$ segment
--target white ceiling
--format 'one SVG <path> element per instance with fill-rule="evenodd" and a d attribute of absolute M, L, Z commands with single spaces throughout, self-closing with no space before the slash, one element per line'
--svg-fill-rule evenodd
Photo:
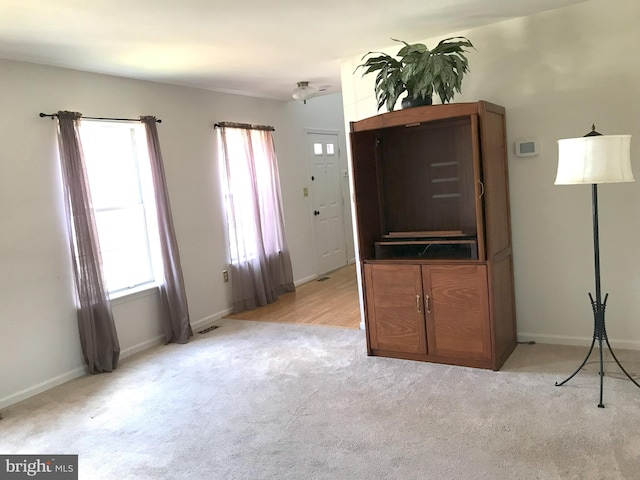
<path fill-rule="evenodd" d="M 280 0 L 0 0 L 0 57 L 4 58 L 174 84 L 287 100 L 298 81 L 305 80 L 315 87 L 328 86 L 326 93 L 340 92 L 340 59 L 393 45 L 392 37 L 411 42 L 578 3 L 585 0 L 326 0 L 319 2 Z"/>

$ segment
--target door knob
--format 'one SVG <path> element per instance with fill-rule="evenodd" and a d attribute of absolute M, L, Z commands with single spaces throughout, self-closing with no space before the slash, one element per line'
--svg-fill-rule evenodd
<path fill-rule="evenodd" d="M 318 210 L 314 210 L 314 216 L 318 216 L 320 213 Z"/>

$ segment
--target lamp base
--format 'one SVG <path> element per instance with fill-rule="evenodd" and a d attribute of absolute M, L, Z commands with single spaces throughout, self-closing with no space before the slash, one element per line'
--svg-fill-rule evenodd
<path fill-rule="evenodd" d="M 594 315 L 594 330 L 592 343 L 586 356 L 582 362 L 578 367 L 571 375 L 561 382 L 556 382 L 554 386 L 562 386 L 574 377 L 584 366 L 591 355 L 596 341 L 598 341 L 599 357 L 600 390 L 598 408 L 604 408 L 603 397 L 603 382 L 604 374 L 603 351 L 603 341 L 604 341 L 612 357 L 618 366 L 630 381 L 640 388 L 640 384 L 626 371 L 615 355 L 613 350 L 609 342 L 606 330 L 605 321 L 605 310 L 608 294 L 606 294 L 603 302 L 596 300 L 589 294 Z"/>

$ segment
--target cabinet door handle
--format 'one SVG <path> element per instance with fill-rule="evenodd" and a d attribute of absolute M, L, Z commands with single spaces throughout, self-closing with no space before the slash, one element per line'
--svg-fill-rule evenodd
<path fill-rule="evenodd" d="M 482 198 L 484 196 L 485 190 L 483 182 L 480 180 L 478 180 L 478 184 L 479 183 L 481 188 L 481 192 L 479 196 L 479 198 Z"/>
<path fill-rule="evenodd" d="M 420 295 L 416 295 L 416 305 L 417 311 L 418 313 L 422 313 L 421 304 L 421 297 Z"/>
<path fill-rule="evenodd" d="M 430 314 L 431 312 L 429 308 L 429 299 L 430 299 L 429 295 L 425 295 L 425 305 L 426 313 Z"/>

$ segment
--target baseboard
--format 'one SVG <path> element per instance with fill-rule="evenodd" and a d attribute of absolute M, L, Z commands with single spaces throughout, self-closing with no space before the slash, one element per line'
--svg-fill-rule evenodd
<path fill-rule="evenodd" d="M 319 275 L 315 274 L 296 281 L 295 280 L 294 285 L 297 287 L 301 286 L 301 285 L 315 280 L 318 279 L 318 276 Z"/>
<path fill-rule="evenodd" d="M 80 367 L 71 371 L 47 380 L 35 385 L 22 390 L 0 399 L 0 409 L 5 408 L 9 406 L 31 397 L 84 375 L 87 373 L 84 367 Z"/>
<path fill-rule="evenodd" d="M 161 335 L 133 346 L 120 351 L 120 360 L 121 360 L 158 345 L 161 345 L 165 343 L 165 339 L 164 335 Z"/>
<path fill-rule="evenodd" d="M 9 406 L 65 383 L 79 377 L 86 375 L 87 371 L 84 367 L 80 367 L 73 370 L 42 382 L 0 399 L 0 409 L 5 408 Z M 120 360 L 124 359 L 154 346 L 161 345 L 164 341 L 164 336 L 159 336 L 149 340 L 120 351 Z"/>
<path fill-rule="evenodd" d="M 0 399 L 0 409 L 2 409 L 43 392 L 50 389 L 87 374 L 86 370 L 83 366 L 78 368 L 17 392 L 9 395 Z M 120 361 L 133 355 L 164 343 L 164 336 L 160 335 L 120 351 Z M 210 326 L 215 321 L 233 312 L 231 307 L 191 323 L 194 332 Z"/>
<path fill-rule="evenodd" d="M 581 337 L 558 335 L 552 335 L 538 334 L 523 332 L 518 332 L 518 341 L 523 342 L 533 341 L 537 343 L 578 346 L 590 346 L 590 345 L 594 337 Z M 635 341 L 612 339 L 610 337 L 609 342 L 614 349 L 640 350 L 640 341 Z"/>
<path fill-rule="evenodd" d="M 195 333 L 198 331 L 208 327 L 216 321 L 226 316 L 231 314 L 233 311 L 232 307 L 229 308 L 205 317 L 201 319 L 191 323 L 192 329 Z"/>

